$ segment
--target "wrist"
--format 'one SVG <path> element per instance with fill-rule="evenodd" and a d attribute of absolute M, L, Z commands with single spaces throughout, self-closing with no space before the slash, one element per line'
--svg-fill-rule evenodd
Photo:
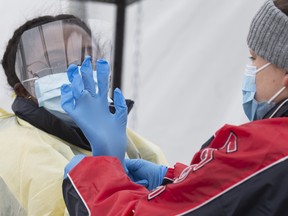
<path fill-rule="evenodd" d="M 159 185 L 157 186 L 161 185 L 168 170 L 168 167 L 166 166 L 161 165 L 160 169 L 160 173 L 159 177 L 160 177 L 159 181 Z"/>

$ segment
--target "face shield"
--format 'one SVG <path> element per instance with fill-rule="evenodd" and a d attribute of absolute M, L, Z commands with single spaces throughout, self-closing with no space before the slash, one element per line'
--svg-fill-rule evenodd
<path fill-rule="evenodd" d="M 103 56 L 103 49 L 101 52 L 100 50 L 98 42 L 94 39 L 89 27 L 84 25 L 75 19 L 67 19 L 65 20 L 55 21 L 35 27 L 24 32 L 21 37 L 16 54 L 15 70 L 18 78 L 22 84 L 31 95 L 35 97 L 35 81 L 48 75 L 52 75 L 60 73 L 66 73 L 67 67 L 71 64 L 81 65 L 82 62 L 87 55 L 91 56 L 92 60 L 93 69 L 95 72 L 95 64 L 97 59 L 105 58 L 109 61 L 106 57 L 110 55 Z"/>

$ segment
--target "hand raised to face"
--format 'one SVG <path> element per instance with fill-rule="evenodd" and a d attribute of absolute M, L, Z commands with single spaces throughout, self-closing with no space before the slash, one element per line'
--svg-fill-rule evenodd
<path fill-rule="evenodd" d="M 124 160 L 127 142 L 126 138 L 127 112 L 127 108 L 124 97 L 118 88 L 114 90 L 114 104 L 116 111 L 113 115 L 109 110 L 108 96 L 109 86 L 109 76 L 110 68 L 108 62 L 102 59 L 97 61 L 96 64 L 97 80 L 98 86 L 96 86 L 93 76 L 91 57 L 87 56 L 81 66 L 79 71 L 78 66 L 73 64 L 68 67 L 67 74 L 71 84 L 61 86 L 61 104 L 63 109 L 67 112 L 82 131 L 88 140 L 91 146 L 93 156 L 114 156 L 118 158 L 124 166 Z"/>

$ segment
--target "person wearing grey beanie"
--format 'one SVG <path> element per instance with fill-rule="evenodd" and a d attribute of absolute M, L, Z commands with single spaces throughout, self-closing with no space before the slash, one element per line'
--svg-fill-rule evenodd
<path fill-rule="evenodd" d="M 190 165 L 186 165 L 179 163 L 170 168 L 140 159 L 128 159 L 124 161 L 128 172 L 125 172 L 119 160 L 108 156 L 80 158 L 77 162 L 72 161 L 67 170 L 67 176 L 63 182 L 63 192 L 66 205 L 71 215 L 176 215 L 209 216 L 279 216 L 288 215 L 288 189 L 287 185 L 288 179 L 288 74 L 288 0 L 266 0 L 254 17 L 251 23 L 247 39 L 247 43 L 251 54 L 251 63 L 247 65 L 243 80 L 243 107 L 247 116 L 251 121 L 240 126 L 225 125 L 212 136 L 192 158 Z M 103 121 L 103 130 L 110 129 L 104 127 L 106 120 L 98 119 Z M 89 119 L 86 119 L 87 123 L 91 123 Z"/>
<path fill-rule="evenodd" d="M 251 55 L 251 64 L 246 67 L 245 75 L 243 81 L 242 89 L 243 93 L 243 108 L 250 121 L 266 118 L 279 117 L 288 115 L 287 100 L 288 96 L 288 92 L 287 88 L 288 84 L 288 77 L 287 73 L 288 69 L 288 22 L 287 9 L 288 1 L 280 0 L 275 1 L 271 0 L 267 0 L 257 13 L 252 21 L 248 35 L 247 42 Z"/>

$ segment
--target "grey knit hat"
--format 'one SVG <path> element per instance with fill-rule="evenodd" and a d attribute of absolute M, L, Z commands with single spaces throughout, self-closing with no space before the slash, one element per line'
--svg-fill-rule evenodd
<path fill-rule="evenodd" d="M 264 59 L 269 62 L 275 65 L 288 71 L 288 18 L 282 11 L 277 8 L 272 0 L 267 0 L 257 13 L 253 19 L 251 24 L 250 29 L 248 36 L 247 41 L 249 48 L 253 50 L 256 54 Z"/>

